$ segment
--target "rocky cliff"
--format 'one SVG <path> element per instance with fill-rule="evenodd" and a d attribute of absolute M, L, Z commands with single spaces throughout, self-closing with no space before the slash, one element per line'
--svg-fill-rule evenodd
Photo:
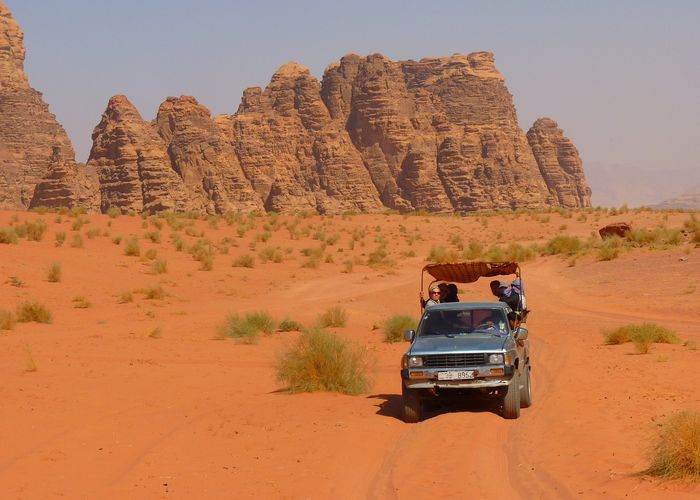
<path fill-rule="evenodd" d="M 83 165 L 76 164 L 73 148 L 65 131 L 50 112 L 40 93 L 32 88 L 24 71 L 25 49 L 23 42 L 23 34 L 7 7 L 0 0 L 0 209 L 25 209 L 36 205 L 58 206 L 54 204 L 81 204 L 93 209 L 97 208 L 96 186 L 94 174 Z M 41 189 L 35 191 L 39 184 Z"/>
<path fill-rule="evenodd" d="M 209 111 L 192 97 L 167 98 L 153 121 L 145 121 L 125 96 L 113 96 L 93 133 L 93 145 L 87 167 L 75 163 L 70 141 L 24 74 L 22 35 L 6 7 L 0 2 L 0 208 L 23 208 L 40 205 L 81 204 L 104 211 L 112 207 L 135 211 L 186 210 L 221 213 L 232 210 L 316 211 L 327 214 L 348 211 L 371 212 L 389 208 L 403 211 L 420 210 L 443 213 L 552 206 L 577 207 L 590 206 L 590 194 L 577 150 L 552 119 L 539 119 L 526 135 L 518 125 L 514 103 L 490 52 L 395 62 L 377 53 L 365 57 L 349 54 L 327 68 L 320 82 L 298 63 L 286 63 L 275 73 L 266 88 L 246 88 L 236 113 L 212 118 Z"/>

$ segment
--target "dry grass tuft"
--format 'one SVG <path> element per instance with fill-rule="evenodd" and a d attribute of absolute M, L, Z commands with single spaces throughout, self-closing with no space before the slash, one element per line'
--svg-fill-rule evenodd
<path fill-rule="evenodd" d="M 367 376 L 368 364 L 366 351 L 322 329 L 311 329 L 302 334 L 296 344 L 280 357 L 277 369 L 278 380 L 286 383 L 288 391 L 292 393 L 322 391 L 329 391 L 347 394 L 360 394 L 368 391 L 369 383 Z"/>
<path fill-rule="evenodd" d="M 318 326 L 322 328 L 331 327 L 345 327 L 347 323 L 347 315 L 345 311 L 342 307 L 338 306 L 333 306 L 325 312 L 319 316 L 318 321 Z"/>
<path fill-rule="evenodd" d="M 253 268 L 255 265 L 255 260 L 254 256 L 247 254 L 243 254 L 238 257 L 233 261 L 232 266 L 234 267 L 238 267 Z"/>
<path fill-rule="evenodd" d="M 622 343 L 633 342 L 637 350 L 641 354 L 645 354 L 649 352 L 651 344 L 656 343 L 678 344 L 680 340 L 675 332 L 668 329 L 652 323 L 638 324 L 626 325 L 610 331 L 604 332 L 605 343 L 609 345 L 624 344 Z"/>
<path fill-rule="evenodd" d="M 275 328 L 274 320 L 266 313 L 262 312 L 256 312 L 254 313 L 249 313 L 242 317 L 237 314 L 230 314 L 219 328 L 218 333 L 219 338 L 231 338 L 240 343 L 255 344 L 260 333 L 269 334 L 273 332 Z"/>
<path fill-rule="evenodd" d="M 56 283 L 61 281 L 62 277 L 62 268 L 60 262 L 53 262 L 50 267 L 47 274 L 47 278 L 49 282 Z"/>
<path fill-rule="evenodd" d="M 138 257 L 141 253 L 140 248 L 138 241 L 134 238 L 130 238 L 125 242 L 124 251 L 124 256 L 134 256 Z"/>
<path fill-rule="evenodd" d="M 382 323 L 382 328 L 384 336 L 384 342 L 393 343 L 403 341 L 404 332 L 407 330 L 415 329 L 418 321 L 409 316 L 403 315 L 393 315 Z"/>
<path fill-rule="evenodd" d="M 36 302 L 25 302 L 18 306 L 17 311 L 17 322 L 33 322 L 49 324 L 53 321 L 51 312 L 44 306 Z"/>
<path fill-rule="evenodd" d="M 663 426 L 652 452 L 651 465 L 647 470 L 647 474 L 669 479 L 689 479 L 695 481 L 700 480 L 700 411 L 694 410 L 686 410 L 671 416 Z"/>
<path fill-rule="evenodd" d="M 278 326 L 277 331 L 282 332 L 299 331 L 303 331 L 303 325 L 295 320 L 288 318 L 286 318 L 280 322 Z"/>
<path fill-rule="evenodd" d="M 15 328 L 16 320 L 15 316 L 12 312 L 8 311 L 0 310 L 0 330 L 12 330 Z"/>

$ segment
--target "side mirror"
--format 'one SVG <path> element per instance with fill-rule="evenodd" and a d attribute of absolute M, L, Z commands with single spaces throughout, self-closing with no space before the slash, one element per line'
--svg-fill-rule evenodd
<path fill-rule="evenodd" d="M 516 329 L 515 334 L 515 340 L 519 341 L 526 340 L 528 337 L 528 330 L 525 326 L 520 326 Z"/>
<path fill-rule="evenodd" d="M 404 332 L 404 340 L 407 341 L 412 342 L 415 336 L 415 331 L 413 330 L 408 330 Z"/>

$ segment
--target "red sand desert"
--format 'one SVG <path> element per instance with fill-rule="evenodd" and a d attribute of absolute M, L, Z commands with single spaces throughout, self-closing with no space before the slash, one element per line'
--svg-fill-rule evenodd
<path fill-rule="evenodd" d="M 694 343 L 700 342 L 700 287 L 697 283 L 700 253 L 691 243 L 656 251 L 641 249 L 623 253 L 616 259 L 541 257 L 521 264 L 532 314 L 528 322 L 533 360 L 534 405 L 513 422 L 484 407 L 453 408 L 433 412 L 419 425 L 402 422 L 399 364 L 407 343 L 386 344 L 373 325 L 396 313 L 417 316 L 420 271 L 433 244 L 451 248 L 450 234 L 484 242 L 543 242 L 559 232 L 584 237 L 607 223 L 626 220 L 638 227 L 681 227 L 689 214 L 643 212 L 620 215 L 590 212 L 457 217 L 374 215 L 298 218 L 293 240 L 292 216 L 280 216 L 267 242 L 260 242 L 270 217 L 261 217 L 243 237 L 222 219 L 214 229 L 207 221 L 197 220 L 181 237 L 189 246 L 202 235 L 227 253 L 216 253 L 212 271 L 206 271 L 186 252 L 176 252 L 166 222 L 160 231 L 140 217 L 83 215 L 86 225 L 73 232 L 73 216 L 0 211 L 0 227 L 43 218 L 49 227 L 42 240 L 0 245 L 0 310 L 11 311 L 28 299 L 42 303 L 53 313 L 53 324 L 18 323 L 12 331 L 0 330 L 0 490 L 3 498 L 580 498 L 698 498 L 700 487 L 693 483 L 658 480 L 641 474 L 649 464 L 649 449 L 664 418 L 682 409 L 700 409 L 700 372 Z M 287 316 L 308 325 L 333 305 L 341 305 L 348 313 L 348 326 L 332 331 L 367 348 L 372 357 L 370 393 L 358 396 L 324 393 L 288 394 L 276 377 L 277 357 L 299 337 L 299 333 L 274 333 L 251 346 L 217 338 L 217 328 L 231 312 L 266 311 L 279 320 Z M 604 346 L 601 332 L 627 323 L 654 322 L 673 329 L 691 345 L 654 345 L 648 355 L 637 354 L 632 344 Z M 167 263 L 167 273 L 154 275 L 148 258 L 124 256 L 125 239 L 137 236 L 142 256 L 151 248 Z M 231 267 L 241 254 L 257 255 L 266 246 L 280 247 L 285 259 L 279 263 L 257 261 L 254 268 Z M 324 251 L 334 260 L 308 269 L 300 249 L 318 247 L 323 234 L 339 238 Z M 373 268 L 362 263 L 384 238 L 393 266 Z M 462 300 L 490 300 L 487 282 L 460 286 Z M 137 290 L 160 283 L 167 297 L 149 300 Z M 62 281 L 50 284 L 46 276 L 52 261 L 61 263 Z M 153 244 L 143 233 L 159 231 L 162 242 Z M 365 233 L 350 250 L 353 230 L 364 229 Z M 83 236 L 83 248 L 70 246 L 76 232 Z M 133 302 L 119 303 L 122 292 L 132 291 Z M 67 233 L 64 245 L 54 245 L 57 232 Z M 358 258 L 350 273 L 343 262 Z M 81 296 L 91 307 L 75 308 Z M 148 335 L 160 327 L 159 339 Z"/>

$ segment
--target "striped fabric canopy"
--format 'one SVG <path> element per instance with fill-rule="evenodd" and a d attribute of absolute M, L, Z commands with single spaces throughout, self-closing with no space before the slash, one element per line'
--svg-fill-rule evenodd
<path fill-rule="evenodd" d="M 455 263 L 427 264 L 422 271 L 427 272 L 437 280 L 461 283 L 471 283 L 476 281 L 482 277 L 491 277 L 495 276 L 517 274 L 519 267 L 517 263 L 513 262 L 461 262 Z"/>

